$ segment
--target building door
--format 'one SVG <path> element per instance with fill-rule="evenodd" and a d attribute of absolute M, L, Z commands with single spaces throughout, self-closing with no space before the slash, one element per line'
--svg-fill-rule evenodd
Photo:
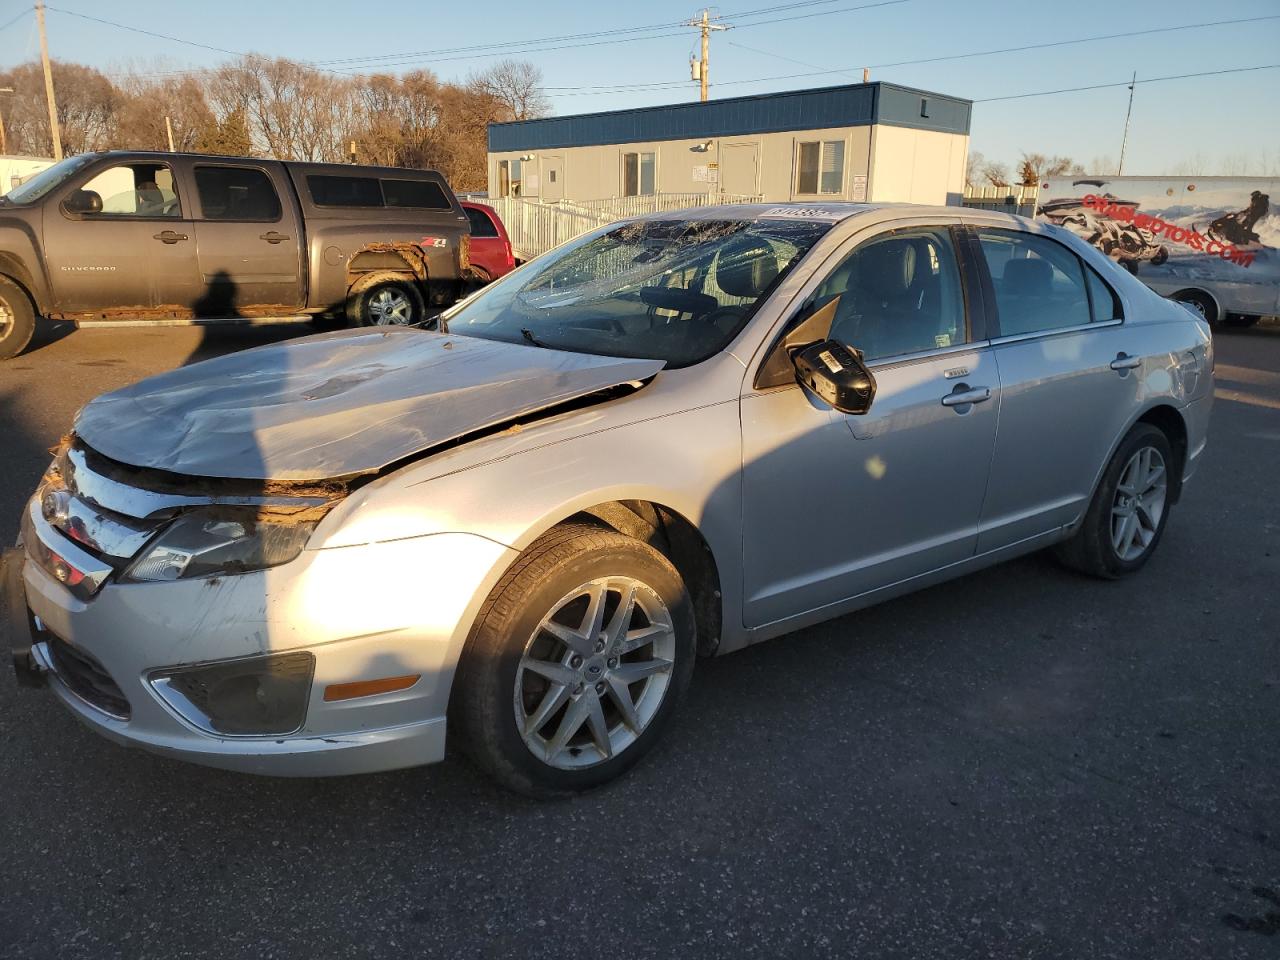
<path fill-rule="evenodd" d="M 549 202 L 558 201 L 564 199 L 563 175 L 563 161 L 561 156 L 542 156 L 542 181 L 541 188 L 543 200 Z"/>
<path fill-rule="evenodd" d="M 721 192 L 727 195 L 752 196 L 758 195 L 758 143 L 726 143 L 720 147 L 720 180 Z"/>

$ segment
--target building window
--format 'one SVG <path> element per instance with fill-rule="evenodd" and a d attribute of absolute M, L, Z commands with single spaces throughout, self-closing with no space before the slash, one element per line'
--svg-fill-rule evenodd
<path fill-rule="evenodd" d="M 644 153 L 623 153 L 623 196 L 652 195 L 656 192 L 655 154 L 651 152 Z"/>
<path fill-rule="evenodd" d="M 796 161 L 796 185 L 795 190 L 797 194 L 839 194 L 843 193 L 844 141 L 799 142 Z"/>
<path fill-rule="evenodd" d="M 519 197 L 521 193 L 521 159 L 499 161 L 499 195 L 506 197 Z"/>

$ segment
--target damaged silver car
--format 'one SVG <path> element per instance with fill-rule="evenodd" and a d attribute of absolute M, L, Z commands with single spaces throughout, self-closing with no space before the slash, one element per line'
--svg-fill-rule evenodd
<path fill-rule="evenodd" d="M 172 371 L 96 399 L 82 410 L 22 517 L 21 545 L 4 566 L 15 663 L 22 680 L 45 685 L 87 725 L 118 742 L 217 767 L 274 775 L 352 774 L 435 762 L 444 756 L 447 733 L 503 784 L 534 795 L 570 792 L 603 783 L 633 765 L 667 729 L 699 657 L 723 653 L 1035 550 L 1052 546 L 1069 565 L 1105 578 L 1132 574 L 1148 561 L 1204 448 L 1214 369 L 1208 327 L 1060 228 L 969 209 L 837 204 L 721 207 L 656 215 L 602 228 L 534 261 L 446 312 L 436 329 L 360 329 L 266 346 Z"/>

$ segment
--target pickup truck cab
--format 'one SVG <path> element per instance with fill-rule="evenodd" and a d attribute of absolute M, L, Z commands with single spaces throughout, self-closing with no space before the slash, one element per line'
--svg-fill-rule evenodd
<path fill-rule="evenodd" d="M 468 217 L 442 175 L 431 171 L 172 153 L 106 152 L 66 158 L 0 198 L 0 359 L 17 355 L 29 341 L 36 317 L 88 323 L 311 317 L 320 325 L 410 323 L 423 319 L 428 307 L 452 304 L 470 280 Z"/>

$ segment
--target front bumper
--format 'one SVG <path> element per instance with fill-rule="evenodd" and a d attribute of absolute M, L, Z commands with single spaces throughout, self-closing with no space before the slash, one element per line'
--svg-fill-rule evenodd
<path fill-rule="evenodd" d="M 3 577 L 8 641 L 19 676 L 29 682 L 46 682 L 55 696 L 87 726 L 118 743 L 213 767 L 275 776 L 321 776 L 363 773 L 431 763 L 443 758 L 449 690 L 469 618 L 507 558 L 509 548 L 465 533 L 441 535 L 331 550 L 305 551 L 299 559 L 278 568 L 230 577 L 160 583 L 105 583 L 94 597 L 82 600 L 19 551 L 7 554 Z M 315 655 L 315 671 L 302 728 L 288 736 L 227 736 L 197 728 L 164 700 L 149 681 L 157 669 L 299 650 Z M 408 689 L 351 700 L 325 702 L 326 685 L 416 673 L 421 678 Z M 124 712 L 87 693 L 81 678 L 65 668 L 74 661 L 98 665 L 129 703 Z"/>

